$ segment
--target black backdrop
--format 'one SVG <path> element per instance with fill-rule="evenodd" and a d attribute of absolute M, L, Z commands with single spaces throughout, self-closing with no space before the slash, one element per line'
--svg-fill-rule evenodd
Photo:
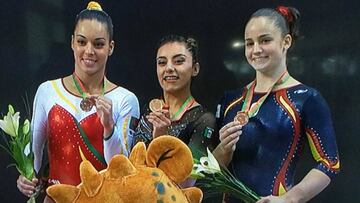
<path fill-rule="evenodd" d="M 249 15 L 257 9 L 263 7 L 274 7 L 279 4 L 292 5 L 299 9 L 302 15 L 301 28 L 301 36 L 289 58 L 289 70 L 291 74 L 304 83 L 319 90 L 328 102 L 332 112 L 340 153 L 342 172 L 331 184 L 328 188 L 311 202 L 359 202 L 358 192 L 360 162 L 357 156 L 360 152 L 358 133 L 360 129 L 359 121 L 360 107 L 358 91 L 360 71 L 360 34 L 360 11 L 360 4 L 355 0 L 340 1 L 336 0 L 318 1 L 247 1 L 231 0 L 165 1 L 131 0 L 101 1 L 103 7 L 112 17 L 114 24 L 115 51 L 108 62 L 107 75 L 110 80 L 131 90 L 138 96 L 141 106 L 150 99 L 161 94 L 155 71 L 155 45 L 158 39 L 166 34 L 175 33 L 190 35 L 199 40 L 201 69 L 200 75 L 193 81 L 193 93 L 197 100 L 213 111 L 223 91 L 245 85 L 254 77 L 254 73 L 247 64 L 242 47 L 234 48 L 232 43 L 243 38 L 244 25 Z M 0 101 L 0 113 L 7 113 L 7 104 L 11 103 L 25 116 L 23 97 L 27 96 L 31 102 L 39 84 L 46 80 L 58 78 L 71 73 L 73 69 L 73 59 L 70 43 L 75 15 L 86 6 L 87 1 L 18 0 L 3 2 L 0 8 L 0 88 L 2 95 Z M 2 150 L 0 154 L 0 201 L 5 202 L 24 202 L 25 198 L 19 193 L 16 187 L 17 171 L 13 168 L 5 168 L 10 162 L 8 155 Z M 298 170 L 300 179 L 314 163 L 310 159 L 310 151 L 305 149 L 305 155 Z"/>

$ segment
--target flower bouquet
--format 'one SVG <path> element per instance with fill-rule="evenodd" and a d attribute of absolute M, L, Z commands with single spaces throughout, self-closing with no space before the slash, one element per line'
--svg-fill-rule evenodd
<path fill-rule="evenodd" d="M 20 173 L 29 180 L 32 180 L 35 175 L 34 171 L 33 160 L 33 155 L 30 151 L 30 142 L 31 136 L 30 127 L 30 123 L 28 119 L 24 120 L 23 124 L 19 124 L 20 114 L 19 112 L 15 112 L 14 108 L 10 104 L 8 107 L 8 113 L 0 121 L 0 125 L 2 136 L 4 139 L 5 145 L 0 145 L 12 158 L 14 161 L 14 163 L 8 166 L 15 166 Z M 37 189 L 30 198 L 27 202 L 30 203 L 35 202 L 35 198 L 39 193 L 40 188 Z"/>
<path fill-rule="evenodd" d="M 202 180 L 201 185 L 205 188 L 209 189 L 209 193 L 227 193 L 232 195 L 246 203 L 254 203 L 260 199 L 260 196 L 258 195 L 240 181 L 233 176 L 225 167 L 221 167 L 209 149 L 207 149 L 208 156 L 201 157 L 200 160 L 194 160 L 195 162 L 193 169 L 191 173 L 191 178 Z"/>

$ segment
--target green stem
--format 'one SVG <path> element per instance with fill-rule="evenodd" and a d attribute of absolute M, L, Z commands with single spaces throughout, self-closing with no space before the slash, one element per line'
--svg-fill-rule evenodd
<path fill-rule="evenodd" d="M 209 175 L 204 174 L 205 176 L 203 179 L 210 183 L 205 185 L 205 187 L 213 189 L 217 187 L 217 190 L 225 193 L 229 193 L 244 201 L 248 202 L 246 203 L 251 203 L 255 202 L 261 198 L 235 178 L 225 172 L 226 173 L 216 173 L 209 177 Z"/>

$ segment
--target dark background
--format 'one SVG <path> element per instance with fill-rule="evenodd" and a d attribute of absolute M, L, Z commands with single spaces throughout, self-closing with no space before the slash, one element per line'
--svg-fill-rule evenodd
<path fill-rule="evenodd" d="M 300 81 L 319 90 L 328 102 L 331 109 L 335 127 L 340 155 L 342 173 L 334 179 L 329 187 L 311 202 L 359 202 L 360 161 L 359 130 L 360 99 L 358 90 L 360 81 L 360 22 L 360 5 L 357 0 L 297 1 L 278 1 L 202 0 L 182 1 L 114 0 L 112 1 L 100 1 L 105 11 L 113 17 L 114 29 L 115 51 L 108 62 L 107 77 L 112 81 L 133 91 L 138 97 L 141 106 L 151 98 L 159 96 L 161 91 L 156 78 L 155 49 L 156 42 L 165 34 L 174 33 L 190 35 L 198 39 L 200 44 L 201 73 L 193 83 L 193 95 L 210 110 L 214 110 L 217 102 L 225 90 L 243 86 L 254 78 L 254 72 L 246 62 L 243 47 L 233 48 L 232 43 L 237 40 L 242 40 L 245 23 L 251 13 L 261 7 L 275 7 L 280 4 L 294 6 L 302 13 L 301 26 L 301 35 L 288 59 L 290 73 Z M 0 9 L 0 88 L 2 95 L 0 99 L 0 113 L 5 115 L 9 102 L 26 117 L 23 98 L 28 97 L 31 105 L 36 89 L 41 82 L 71 74 L 73 70 L 73 58 L 70 42 L 75 17 L 77 13 L 86 7 L 87 1 L 14 0 L 2 2 Z M 5 168 L 10 162 L 9 156 L 1 149 L 0 154 L 0 201 L 5 202 L 25 202 L 25 198 L 18 191 L 16 187 L 17 172 L 15 168 Z M 305 155 L 298 167 L 299 179 L 315 164 L 310 159 L 310 151 L 305 149 Z"/>

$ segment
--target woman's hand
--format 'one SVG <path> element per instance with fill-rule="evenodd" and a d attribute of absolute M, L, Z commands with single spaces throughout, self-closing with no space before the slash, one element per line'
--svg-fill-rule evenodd
<path fill-rule="evenodd" d="M 94 99 L 97 113 L 100 119 L 100 121 L 104 128 L 104 135 L 103 133 L 104 138 L 111 136 L 112 131 L 113 133 L 114 123 L 112 109 L 112 101 L 109 99 L 103 96 L 91 96 L 92 99 Z"/>
<path fill-rule="evenodd" d="M 146 116 L 147 120 L 153 125 L 153 138 L 155 138 L 159 136 L 164 135 L 168 133 L 168 128 L 171 124 L 170 114 L 168 109 L 164 109 L 154 112 L 150 112 L 150 114 Z"/>
<path fill-rule="evenodd" d="M 220 129 L 219 134 L 220 143 L 219 145 L 223 151 L 227 153 L 231 153 L 235 151 L 236 147 L 236 144 L 238 141 L 242 132 L 242 130 L 241 132 L 242 127 L 239 122 L 235 121 L 233 122 L 231 122 L 224 126 Z"/>
<path fill-rule="evenodd" d="M 21 175 L 20 174 L 17 180 L 17 186 L 20 192 L 29 197 L 35 192 L 35 188 L 38 182 L 38 179 L 34 178 L 33 177 L 32 181 L 28 180 L 28 179 Z"/>
<path fill-rule="evenodd" d="M 236 148 L 236 144 L 238 141 L 242 133 L 241 128 L 242 130 L 242 127 L 238 121 L 234 121 L 229 123 L 221 128 L 219 132 L 219 136 L 220 142 L 213 152 L 214 155 L 217 160 L 221 165 L 226 166 L 229 164 L 232 159 L 233 153 L 234 152 Z"/>

